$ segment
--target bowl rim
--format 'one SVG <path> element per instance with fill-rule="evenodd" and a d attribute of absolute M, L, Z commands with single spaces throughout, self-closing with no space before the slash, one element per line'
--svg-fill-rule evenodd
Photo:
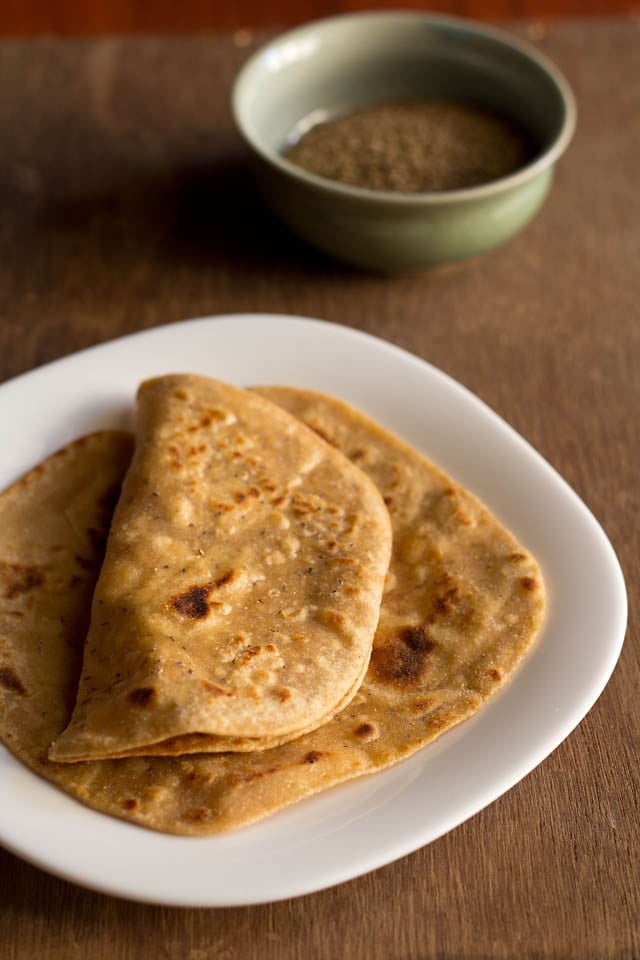
<path fill-rule="evenodd" d="M 231 109 L 236 128 L 244 140 L 266 163 L 300 183 L 339 197 L 377 202 L 384 205 L 431 206 L 478 200 L 511 190 L 533 179 L 552 166 L 566 150 L 574 134 L 577 121 L 577 107 L 574 94 L 563 73 L 550 58 L 526 41 L 500 28 L 463 17 L 401 10 L 379 10 L 335 15 L 309 21 L 278 34 L 261 46 L 242 66 L 236 76 L 231 90 Z M 339 23 L 364 23 L 369 20 L 415 21 L 436 26 L 450 26 L 471 35 L 486 38 L 516 51 L 539 67 L 555 86 L 563 106 L 564 116 L 558 133 L 543 152 L 533 160 L 510 174 L 485 183 L 463 188 L 441 191 L 403 192 L 360 187 L 317 175 L 285 159 L 282 155 L 266 146 L 244 123 L 240 103 L 241 89 L 255 65 L 277 46 L 318 29 L 323 29 Z"/>

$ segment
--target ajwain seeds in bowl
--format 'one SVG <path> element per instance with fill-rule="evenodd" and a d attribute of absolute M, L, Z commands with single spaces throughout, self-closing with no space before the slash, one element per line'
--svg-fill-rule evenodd
<path fill-rule="evenodd" d="M 366 189 L 415 193 L 423 191 L 442 191 L 462 189 L 493 181 L 516 171 L 532 159 L 535 149 L 527 133 L 512 121 L 473 103 L 436 99 L 384 102 L 365 106 L 315 124 L 283 152 L 285 159 L 319 176 Z"/>

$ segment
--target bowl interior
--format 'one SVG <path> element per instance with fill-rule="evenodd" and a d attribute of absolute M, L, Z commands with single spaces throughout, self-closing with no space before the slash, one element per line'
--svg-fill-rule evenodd
<path fill-rule="evenodd" d="M 409 14 L 372 14 L 339 17 L 313 23 L 281 36 L 253 57 L 241 72 L 234 91 L 234 107 L 238 123 L 249 141 L 262 153 L 279 154 L 315 122 L 366 103 L 409 98 L 442 98 L 474 102 L 513 120 L 527 132 L 540 156 L 558 139 L 567 119 L 566 97 L 552 69 L 498 31 L 486 30 L 451 19 Z"/>

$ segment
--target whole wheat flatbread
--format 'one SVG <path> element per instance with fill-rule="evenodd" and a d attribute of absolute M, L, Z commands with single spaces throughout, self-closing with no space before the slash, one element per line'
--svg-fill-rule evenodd
<path fill-rule="evenodd" d="M 136 448 L 109 535 L 105 560 L 96 589 L 76 707 L 69 726 L 51 747 L 51 759 L 65 762 L 113 757 L 259 748 L 292 738 L 329 720 L 356 693 L 368 666 L 391 549 L 390 520 L 380 494 L 369 478 L 294 417 L 257 394 L 203 377 L 173 374 L 145 382 L 139 390 Z"/>
<path fill-rule="evenodd" d="M 90 807 L 157 830 L 190 835 L 210 834 L 246 825 L 300 799 L 351 778 L 382 769 L 410 755 L 477 710 L 510 677 L 536 637 L 544 614 L 544 590 L 540 570 L 532 557 L 477 500 L 403 442 L 339 401 L 302 391 L 266 389 L 261 392 L 299 416 L 363 467 L 383 492 L 392 515 L 394 550 L 371 664 L 362 686 L 348 705 L 326 725 L 298 739 L 272 749 L 243 754 L 199 755 L 185 758 L 147 757 L 64 764 L 47 759 L 48 744 L 64 727 L 71 710 L 69 696 L 80 668 L 79 631 L 89 612 L 89 584 L 84 580 L 65 594 L 47 589 L 46 582 L 32 584 L 29 593 L 8 600 L 6 584 L 2 589 L 3 666 L 0 675 L 0 735 L 12 751 L 29 766 Z M 38 565 L 50 565 L 60 540 L 46 519 L 62 499 L 55 491 L 78 487 L 77 478 L 54 474 L 46 463 L 42 472 L 24 481 L 35 492 L 27 499 L 21 486 L 0 497 L 0 531 L 10 515 L 20 544 L 22 527 L 31 523 L 34 497 L 40 509 L 42 535 L 38 537 Z M 85 477 L 101 474 L 102 460 L 87 446 L 66 461 L 72 474 Z M 84 498 L 79 528 L 97 530 L 105 518 L 98 490 L 93 498 Z M 7 552 L 7 536 L 1 534 L 0 556 L 18 565 L 29 566 L 29 551 Z M 11 610 L 23 612 L 23 628 L 16 635 Z M 60 622 L 60 628 L 49 629 L 44 621 Z"/>
<path fill-rule="evenodd" d="M 115 504 L 133 451 L 133 439 L 129 434 L 106 431 L 84 437 L 66 446 L 25 475 L 0 496 L 0 735 L 9 748 L 36 770 L 45 762 L 50 742 L 67 724 L 75 702 L 84 642 L 90 619 L 91 598 L 104 556 L 104 548 Z"/>

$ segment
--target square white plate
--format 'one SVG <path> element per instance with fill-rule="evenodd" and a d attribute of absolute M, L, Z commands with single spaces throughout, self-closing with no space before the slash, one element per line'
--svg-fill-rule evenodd
<path fill-rule="evenodd" d="M 226 835 L 199 839 L 162 835 L 92 811 L 29 771 L 0 746 L 0 842 L 13 852 L 48 871 L 94 889 L 145 902 L 197 907 L 261 903 L 312 892 L 357 876 L 418 849 L 478 812 L 530 772 L 574 729 L 601 693 L 619 656 L 626 625 L 626 593 L 618 561 L 602 529 L 576 494 L 518 434 L 465 388 L 418 358 L 371 336 L 325 322 L 258 313 L 195 320 L 154 329 L 87 350 L 28 373 L 0 387 L 0 490 L 57 448 L 87 431 L 130 424 L 135 391 L 141 379 L 168 372 L 198 372 L 240 385 L 285 384 L 318 389 L 344 398 L 404 437 L 480 497 L 539 560 L 547 583 L 550 609 L 541 638 L 512 681 L 481 712 L 394 768 L 331 789 L 254 825 Z"/>

